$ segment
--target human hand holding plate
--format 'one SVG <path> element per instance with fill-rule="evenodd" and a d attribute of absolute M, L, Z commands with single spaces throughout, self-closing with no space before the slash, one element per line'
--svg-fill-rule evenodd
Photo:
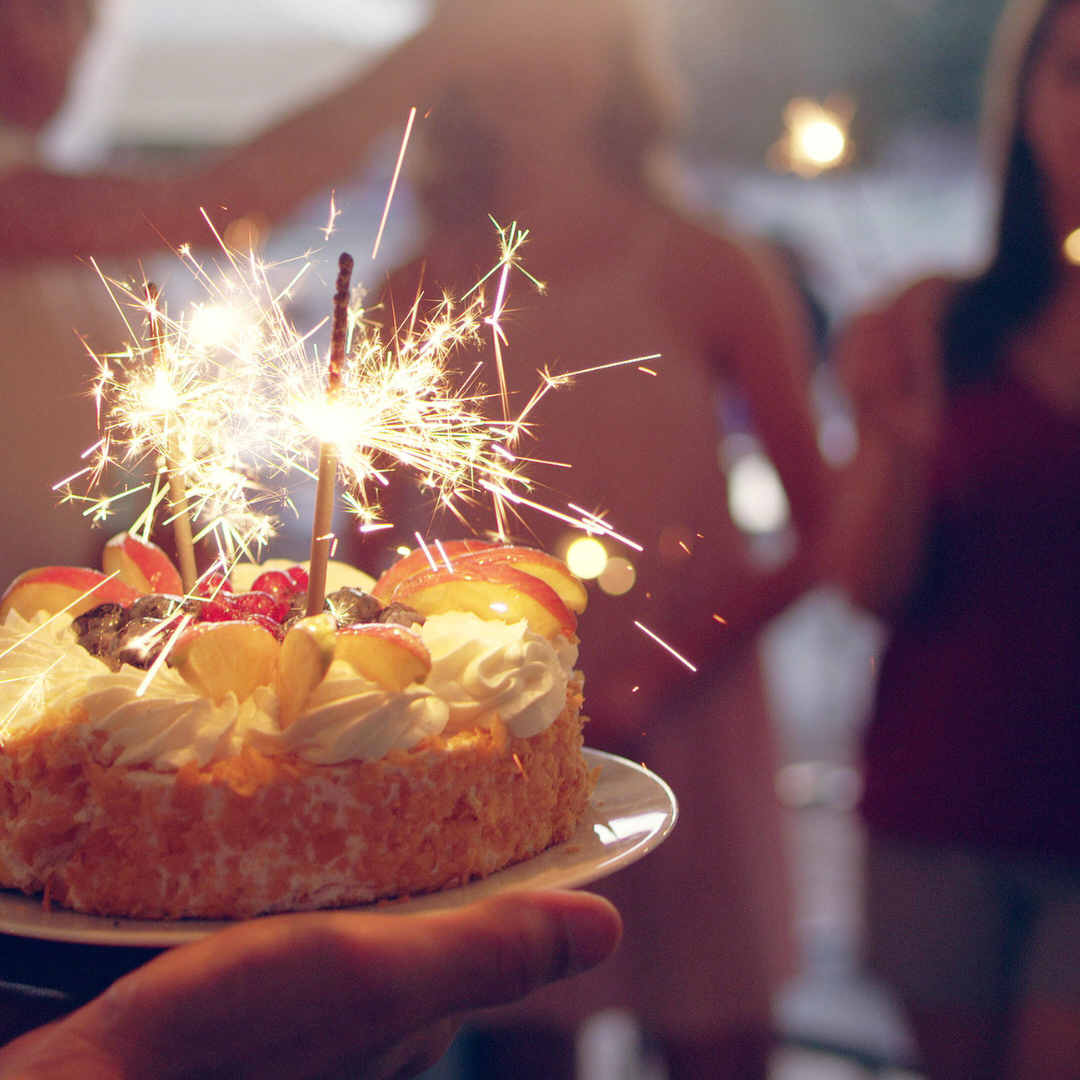
<path fill-rule="evenodd" d="M 419 912 L 408 918 L 389 917 L 374 910 L 306 913 L 249 920 L 165 953 L 118 980 L 101 995 L 67 1017 L 15 1040 L 0 1052 L 0 1080 L 33 1075 L 40 1080 L 67 1080 L 71 1077 L 193 1078 L 214 1075 L 290 1080 L 347 1075 L 373 1079 L 415 1075 L 443 1054 L 463 1016 L 472 1009 L 513 1002 L 542 986 L 594 966 L 615 948 L 622 928 L 618 914 L 606 900 L 588 893 L 511 891 L 451 910 Z"/>

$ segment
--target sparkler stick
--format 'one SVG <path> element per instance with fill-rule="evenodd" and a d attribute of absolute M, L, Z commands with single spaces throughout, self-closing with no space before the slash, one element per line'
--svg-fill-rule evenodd
<path fill-rule="evenodd" d="M 167 433 L 165 464 L 168 481 L 168 500 L 181 579 L 185 593 L 190 593 L 194 588 L 198 578 L 186 488 L 179 464 L 179 445 L 175 429 L 170 423 L 170 429 Z M 163 338 L 160 322 L 159 291 L 154 283 L 147 283 L 144 287 L 148 304 L 152 355 L 155 366 L 161 362 Z"/>
<path fill-rule="evenodd" d="M 327 567 L 333 537 L 332 533 L 336 478 L 338 469 L 338 452 L 336 446 L 327 439 L 320 442 L 318 473 L 311 544 L 306 614 L 310 616 L 321 612 L 324 604 Z M 350 255 L 343 253 L 339 259 L 339 268 L 333 305 L 333 316 L 327 385 L 327 399 L 332 402 L 338 395 L 346 353 L 351 275 L 354 263 Z"/>

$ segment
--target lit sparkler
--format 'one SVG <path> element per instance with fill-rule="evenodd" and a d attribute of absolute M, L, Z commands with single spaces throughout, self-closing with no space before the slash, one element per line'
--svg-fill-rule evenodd
<path fill-rule="evenodd" d="M 182 583 L 185 591 L 189 592 L 195 587 L 197 575 L 190 517 L 184 480 L 179 464 L 179 442 L 174 425 L 169 424 L 166 436 L 165 463 L 169 492 L 168 498 Z M 164 340 L 161 329 L 161 315 L 158 305 L 158 291 L 155 285 L 147 284 L 145 291 L 148 305 L 150 329 L 152 369 L 157 370 L 161 362 Z"/>
<path fill-rule="evenodd" d="M 273 521 L 266 509 L 277 497 L 260 482 L 260 474 L 276 468 L 277 459 L 268 449 L 270 430 L 262 404 L 265 356 L 295 347 L 295 335 L 286 331 L 278 294 L 271 293 L 263 270 L 253 257 L 243 271 L 215 286 L 211 304 L 199 305 L 175 321 L 159 308 L 155 289 L 137 290 L 103 277 L 125 319 L 133 312 L 150 323 L 150 345 L 131 344 L 124 353 L 95 357 L 98 369 L 93 388 L 102 438 L 87 454 L 87 466 L 57 486 L 68 500 L 84 503 L 84 513 L 98 521 L 106 518 L 120 501 L 143 492 L 148 500 L 132 530 L 147 536 L 160 509 L 169 524 L 196 521 L 200 526 L 193 542 L 214 533 L 219 550 L 233 557 L 256 550 L 273 532 Z M 118 470 L 131 480 L 117 493 L 100 494 L 108 477 Z M 152 468 L 151 481 L 138 480 L 141 465 Z M 216 338 L 206 333 L 210 321 L 220 324 Z M 186 589 L 193 585 L 193 564 L 184 576 Z M 184 252 L 196 275 L 211 281 Z M 183 568 L 185 541 L 177 547 Z M 129 340 L 138 343 L 139 335 L 132 331 Z"/>
<path fill-rule="evenodd" d="M 323 438 L 320 442 L 315 509 L 311 541 L 306 614 L 310 616 L 317 614 L 323 609 L 327 568 L 332 540 L 332 526 L 338 464 L 338 453 L 335 443 Z M 343 369 L 348 347 L 349 300 L 353 258 L 344 252 L 339 259 L 339 268 L 335 293 L 326 395 L 329 409 L 334 407 L 341 387 Z"/>
<path fill-rule="evenodd" d="M 220 279 L 213 278 L 183 250 L 180 256 L 209 293 L 210 301 L 173 320 L 148 297 L 115 282 L 108 282 L 121 309 L 131 309 L 152 322 L 152 347 L 131 347 L 123 355 L 100 357 L 94 391 L 102 434 L 82 471 L 61 485 L 68 498 L 85 501 L 87 514 L 104 519 L 119 499 L 141 492 L 148 502 L 133 531 L 149 534 L 157 512 L 175 520 L 179 501 L 170 510 L 169 485 L 175 475 L 197 527 L 194 541 L 213 536 L 224 567 L 243 555 L 251 559 L 275 529 L 269 510 L 290 506 L 290 482 L 324 474 L 322 508 L 312 530 L 313 551 L 333 543 L 332 514 L 339 480 L 342 502 L 366 530 L 381 526 L 379 495 L 394 470 L 404 469 L 441 506 L 465 524 L 480 499 L 492 502 L 498 536 L 508 536 L 508 517 L 528 507 L 593 534 L 607 535 L 635 547 L 594 514 L 550 507 L 535 498 L 516 445 L 530 427 L 530 416 L 541 397 L 586 372 L 538 373 L 539 385 L 517 416 L 511 416 L 500 348 L 508 281 L 526 234 L 515 226 L 499 230 L 501 251 L 495 268 L 459 302 L 445 296 L 427 305 L 421 294 L 385 340 L 365 318 L 359 296 L 340 284 L 331 354 L 332 392 L 328 392 L 326 360 L 309 344 L 321 326 L 301 335 L 283 311 L 296 283 L 311 264 L 308 259 L 282 289 L 271 286 L 271 270 L 252 254 L 244 258 L 224 247 L 230 261 Z M 478 382 L 479 366 L 456 373 L 449 362 L 461 348 L 478 344 L 487 326 L 493 334 L 499 387 L 492 396 Z M 120 467 L 136 478 L 118 494 L 98 494 L 106 473 Z M 489 421 L 482 410 L 493 395 L 502 402 L 501 417 Z M 489 309 L 482 286 L 489 277 L 496 281 L 495 300 Z M 151 480 L 138 479 L 139 464 L 152 464 Z M 641 364 L 641 356 L 617 364 Z"/>
<path fill-rule="evenodd" d="M 305 454 L 313 456 L 313 446 L 333 446 L 339 474 L 344 478 L 344 503 L 368 528 L 377 523 L 380 512 L 377 491 L 388 483 L 391 469 L 408 469 L 416 482 L 461 517 L 457 504 L 479 489 L 480 478 L 494 477 L 501 485 L 511 483 L 520 465 L 500 451 L 497 430 L 482 414 L 483 391 L 474 385 L 472 373 L 459 378 L 449 367 L 450 356 L 461 346 L 475 341 L 481 321 L 482 301 L 478 299 L 459 310 L 448 300 L 443 300 L 430 320 L 419 320 L 418 303 L 386 345 L 377 331 L 369 326 L 356 333 L 363 313 L 353 313 L 353 341 L 331 394 L 323 380 L 323 364 L 294 352 L 275 374 L 278 383 L 276 444 L 292 452 L 290 464 L 304 468 Z M 315 535 L 327 535 L 330 526 L 327 519 Z"/>
<path fill-rule="evenodd" d="M 497 492 L 517 482 L 522 463 L 504 445 L 506 429 L 487 422 L 480 408 L 486 396 L 475 380 L 476 370 L 455 378 L 447 361 L 460 346 L 476 342 L 486 314 L 481 290 L 459 305 L 444 297 L 429 318 L 420 318 L 421 297 L 386 345 L 352 302 L 345 284 L 332 362 L 334 393 L 326 393 L 324 361 L 307 344 L 320 327 L 302 335 L 289 324 L 282 306 L 310 262 L 280 291 L 271 287 L 269 269 L 252 255 L 245 259 L 229 252 L 228 272 L 216 281 L 183 250 L 181 255 L 212 300 L 173 320 L 159 308 L 154 288 L 140 290 L 104 278 L 122 312 L 150 322 L 149 345 L 131 345 L 124 353 L 98 357 L 94 388 L 101 438 L 86 454 L 86 467 L 57 486 L 69 500 L 83 502 L 87 515 L 104 520 L 121 500 L 140 492 L 148 501 L 133 530 L 147 536 L 159 511 L 171 522 L 190 517 L 198 523 L 195 542 L 213 533 L 223 565 L 254 553 L 274 532 L 268 508 L 288 505 L 288 474 L 310 477 L 316 447 L 333 446 L 336 459 L 332 473 L 345 479 L 344 503 L 368 529 L 379 525 L 377 489 L 385 485 L 391 468 L 403 466 L 461 518 L 460 504 L 480 489 L 481 478 Z M 134 479 L 118 493 L 100 494 L 107 476 L 119 469 Z M 330 540 L 328 514 L 313 534 Z M 503 269 L 515 259 L 515 244 L 504 254 Z M 151 479 L 141 479 L 139 466 L 151 466 Z"/>

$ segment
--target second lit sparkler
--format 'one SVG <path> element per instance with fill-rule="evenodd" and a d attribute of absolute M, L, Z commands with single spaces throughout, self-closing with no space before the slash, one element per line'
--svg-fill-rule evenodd
<path fill-rule="evenodd" d="M 333 538 L 332 526 L 339 461 L 337 448 L 332 441 L 320 440 L 315 507 L 312 531 L 306 614 L 310 616 L 322 612 L 325 596 L 326 572 Z M 326 393 L 331 408 L 338 396 L 341 386 L 343 369 L 348 347 L 348 322 L 350 290 L 353 260 L 346 252 L 340 256 L 333 306 L 332 330 Z"/>

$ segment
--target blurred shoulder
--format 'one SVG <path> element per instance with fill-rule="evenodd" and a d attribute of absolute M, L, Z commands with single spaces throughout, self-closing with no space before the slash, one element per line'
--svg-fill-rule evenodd
<path fill-rule="evenodd" d="M 937 379 L 932 373 L 941 363 L 941 328 L 943 316 L 963 279 L 944 275 L 935 275 L 919 279 L 882 298 L 878 303 L 866 306 L 843 324 L 832 344 L 830 355 L 834 369 L 849 392 L 857 397 L 880 394 L 883 383 L 906 386 L 912 383 L 912 372 L 921 371 L 924 381 Z"/>
<path fill-rule="evenodd" d="M 684 262 L 689 255 L 704 267 L 723 274 L 754 276 L 770 261 L 768 244 L 735 230 L 722 216 L 712 213 L 683 211 L 665 202 L 658 205 L 658 215 L 664 226 L 663 233 L 664 241 L 661 252 L 674 266 Z"/>
<path fill-rule="evenodd" d="M 964 279 L 946 275 L 932 275 L 915 280 L 864 305 L 842 321 L 832 344 L 831 356 L 841 370 L 850 367 L 856 358 L 870 356 L 873 343 L 883 344 L 888 343 L 907 348 L 917 343 L 920 349 L 929 349 L 937 339 L 943 316 L 952 298 Z"/>
<path fill-rule="evenodd" d="M 856 318 L 879 315 L 886 317 L 900 325 L 925 324 L 936 324 L 964 279 L 948 275 L 931 275 L 916 280 L 890 293 L 858 314 Z"/>
<path fill-rule="evenodd" d="M 658 247 L 658 266 L 666 292 L 699 309 L 706 308 L 717 313 L 738 312 L 764 304 L 773 305 L 790 301 L 795 295 L 795 283 L 788 267 L 779 252 L 768 242 L 738 231 L 718 215 L 686 213 L 665 205 L 660 210 L 663 240 Z"/>

